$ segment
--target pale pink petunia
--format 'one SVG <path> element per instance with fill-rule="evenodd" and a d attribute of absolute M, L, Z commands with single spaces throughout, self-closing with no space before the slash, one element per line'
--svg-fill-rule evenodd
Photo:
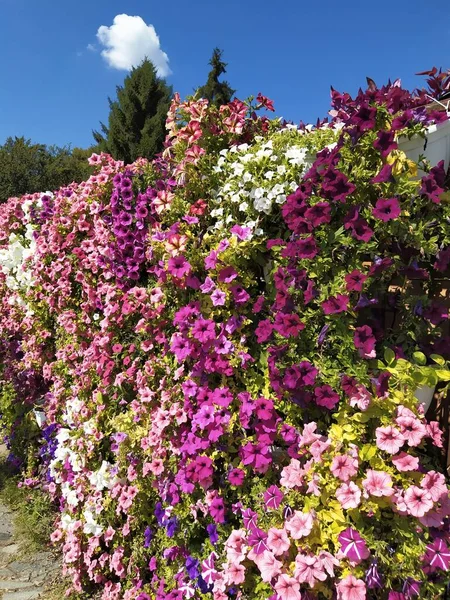
<path fill-rule="evenodd" d="M 343 455 L 337 454 L 333 459 L 330 469 L 334 476 L 338 478 L 342 481 L 346 482 L 357 473 L 358 469 L 358 461 L 354 458 L 348 455 Z"/>
<path fill-rule="evenodd" d="M 321 562 L 323 567 L 330 577 L 334 577 L 334 567 L 339 566 L 340 562 L 335 556 L 330 553 L 326 551 L 321 551 L 319 554 L 319 558 Z"/>
<path fill-rule="evenodd" d="M 280 600 L 301 600 L 300 585 L 296 579 L 285 574 L 281 574 L 278 578 L 275 584 L 274 588 L 278 595 Z"/>
<path fill-rule="evenodd" d="M 384 496 L 390 496 L 395 492 L 392 488 L 392 480 L 390 475 L 384 471 L 368 470 L 366 474 L 366 477 L 363 481 L 363 486 L 367 493 L 373 496 L 381 497 Z"/>
<path fill-rule="evenodd" d="M 390 425 L 386 427 L 378 427 L 376 430 L 376 443 L 378 448 L 387 452 L 391 454 L 395 454 L 398 452 L 405 442 L 405 438 L 398 429 Z"/>
<path fill-rule="evenodd" d="M 398 470 L 398 471 L 403 472 L 417 470 L 419 467 L 419 461 L 418 457 L 415 457 L 404 452 L 397 455 L 392 457 L 392 461 Z"/>
<path fill-rule="evenodd" d="M 282 563 L 276 559 L 273 553 L 266 550 L 262 553 L 254 557 L 254 561 L 258 567 L 261 573 L 261 577 L 264 582 L 269 582 L 275 577 L 281 573 Z"/>
<path fill-rule="evenodd" d="M 418 446 L 421 442 L 423 438 L 427 435 L 427 430 L 425 425 L 418 419 L 414 417 L 406 416 L 401 416 L 396 419 L 397 426 L 399 425 L 401 433 L 409 445 L 410 446 Z"/>
<path fill-rule="evenodd" d="M 336 497 L 344 509 L 355 508 L 360 504 L 361 495 L 361 491 L 357 485 L 352 482 L 341 484 L 341 486 L 336 490 Z"/>
<path fill-rule="evenodd" d="M 297 487 L 301 487 L 303 483 L 303 479 L 304 471 L 302 468 L 300 461 L 296 459 L 292 459 L 289 465 L 283 468 L 281 474 L 280 483 L 283 487 L 291 489 Z"/>
<path fill-rule="evenodd" d="M 266 541 L 268 548 L 272 551 L 275 556 L 278 556 L 289 550 L 290 542 L 285 529 L 270 528 L 268 531 L 268 536 Z"/>
<path fill-rule="evenodd" d="M 295 560 L 295 565 L 294 577 L 301 583 L 308 583 L 312 588 L 317 581 L 325 581 L 327 577 L 324 566 L 319 556 L 312 554 L 305 554 L 299 553 Z"/>
<path fill-rule="evenodd" d="M 305 537 L 309 535 L 313 527 L 314 521 L 312 512 L 308 512 L 306 513 L 298 511 L 295 511 L 293 516 L 285 522 L 285 527 L 293 539 L 299 539 Z"/>
<path fill-rule="evenodd" d="M 432 497 L 429 491 L 420 488 L 416 486 L 411 486 L 405 491 L 404 499 L 408 512 L 412 515 L 418 517 L 422 517 L 433 508 L 433 502 Z"/>
<path fill-rule="evenodd" d="M 421 487 L 429 492 L 433 501 L 434 502 L 438 502 L 443 498 L 447 497 L 449 492 L 444 475 L 441 474 L 434 471 L 429 471 L 423 478 L 421 483 Z"/>
<path fill-rule="evenodd" d="M 336 584 L 337 596 L 337 600 L 366 600 L 366 586 L 363 580 L 355 578 L 353 575 L 349 575 Z"/>
<path fill-rule="evenodd" d="M 245 567 L 238 563 L 231 562 L 226 569 L 226 580 L 227 584 L 232 585 L 238 585 L 245 582 Z"/>

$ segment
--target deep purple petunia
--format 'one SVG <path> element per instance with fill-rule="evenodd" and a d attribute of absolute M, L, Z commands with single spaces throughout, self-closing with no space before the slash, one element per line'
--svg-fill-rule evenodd
<path fill-rule="evenodd" d="M 374 148 L 378 150 L 382 157 L 386 157 L 390 152 L 398 147 L 398 146 L 394 139 L 395 134 L 392 130 L 388 131 L 384 130 L 380 130 L 377 134 L 377 139 L 373 143 Z"/>
<path fill-rule="evenodd" d="M 219 538 L 217 530 L 217 526 L 214 524 L 208 524 L 206 530 L 207 528 L 207 533 L 208 533 L 211 544 L 215 545 L 218 541 Z"/>
<path fill-rule="evenodd" d="M 314 237 L 311 236 L 303 240 L 299 240 L 297 243 L 297 256 L 302 259 L 312 259 L 317 255 L 318 251 L 317 245 Z"/>
<path fill-rule="evenodd" d="M 314 389 L 315 400 L 317 405 L 330 409 L 333 409 L 339 401 L 339 395 L 335 392 L 331 386 L 327 385 L 323 385 Z"/>
<path fill-rule="evenodd" d="M 441 272 L 445 272 L 448 268 L 450 264 L 450 246 L 440 250 L 436 257 L 436 261 L 434 264 L 434 268 Z"/>
<path fill-rule="evenodd" d="M 317 340 L 317 344 L 319 347 L 323 345 L 326 335 L 330 326 L 329 325 L 325 325 L 321 330 L 319 333 Z"/>
<path fill-rule="evenodd" d="M 388 164 L 385 164 L 377 175 L 371 179 L 371 183 L 384 183 L 388 182 L 392 183 L 396 181 L 395 180 L 392 174 L 392 165 Z"/>
<path fill-rule="evenodd" d="M 422 186 L 420 192 L 434 203 L 439 204 L 441 200 L 440 199 L 441 194 L 444 192 L 445 176 L 444 162 L 442 159 L 438 164 L 430 170 L 429 174 L 423 177 L 421 182 Z"/>
<path fill-rule="evenodd" d="M 396 219 L 401 213 L 401 209 L 399 201 L 395 198 L 390 198 L 388 199 L 378 199 L 375 206 L 372 211 L 372 215 L 376 218 L 386 222 L 390 220 Z"/>
<path fill-rule="evenodd" d="M 383 586 L 383 580 L 378 570 L 378 566 L 376 558 L 374 559 L 369 567 L 366 572 L 365 578 L 366 584 L 369 589 L 381 589 Z"/>
<path fill-rule="evenodd" d="M 366 559 L 370 556 L 370 552 L 367 547 L 365 540 L 360 535 L 358 531 L 352 528 L 348 528 L 340 533 L 338 537 L 339 542 L 341 545 L 341 550 L 345 556 L 346 556 L 352 561 L 358 563 Z"/>
<path fill-rule="evenodd" d="M 331 208 L 329 202 L 319 202 L 309 208 L 305 212 L 305 217 L 311 224 L 315 228 L 323 224 L 331 222 Z"/>

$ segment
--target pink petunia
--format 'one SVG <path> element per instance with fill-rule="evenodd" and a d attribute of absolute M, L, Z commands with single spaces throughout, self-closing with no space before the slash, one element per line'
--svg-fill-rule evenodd
<path fill-rule="evenodd" d="M 427 432 L 425 425 L 418 419 L 414 417 L 401 416 L 396 419 L 397 426 L 399 425 L 401 433 L 407 442 L 409 446 L 417 446 L 421 443 L 422 439 L 426 436 Z"/>
<path fill-rule="evenodd" d="M 304 472 L 298 459 L 292 459 L 289 465 L 283 468 L 281 474 L 280 483 L 283 487 L 291 489 L 297 487 L 301 487 L 303 483 L 303 478 Z"/>
<path fill-rule="evenodd" d="M 449 492 L 444 475 L 440 473 L 433 471 L 429 471 L 422 480 L 421 485 L 422 488 L 430 493 L 433 502 L 437 502 L 444 498 L 448 498 L 448 492 Z"/>
<path fill-rule="evenodd" d="M 378 448 L 387 452 L 391 454 L 395 454 L 398 452 L 405 442 L 405 439 L 401 432 L 393 426 L 390 425 L 385 427 L 378 427 L 376 430 L 376 443 Z"/>
<path fill-rule="evenodd" d="M 291 577 L 286 574 L 281 574 L 278 578 L 275 584 L 274 588 L 277 593 L 280 600 L 301 600 L 300 585 L 297 580 Z"/>
<path fill-rule="evenodd" d="M 357 485 L 352 482 L 341 484 L 341 486 L 336 490 L 336 497 L 344 509 L 355 508 L 360 504 L 361 496 L 361 491 Z"/>
<path fill-rule="evenodd" d="M 354 458 L 348 455 L 336 455 L 333 459 L 330 469 L 334 476 L 338 478 L 342 481 L 346 482 L 357 473 L 358 469 L 358 461 Z"/>
<path fill-rule="evenodd" d="M 287 520 L 285 525 L 286 529 L 290 534 L 293 539 L 299 539 L 305 537 L 309 535 L 313 527 L 314 521 L 312 512 L 305 513 L 298 511 L 294 511 L 294 515 L 288 520 Z"/>
<path fill-rule="evenodd" d="M 365 582 L 361 580 L 356 578 L 352 575 L 348 575 L 348 576 L 341 580 L 336 586 L 337 596 L 337 600 L 366 600 L 366 587 Z"/>
<path fill-rule="evenodd" d="M 228 584 L 234 585 L 238 585 L 245 582 L 245 567 L 240 564 L 235 562 L 231 562 L 231 564 L 227 567 L 226 572 L 226 579 Z"/>
<path fill-rule="evenodd" d="M 401 453 L 397 455 L 392 457 L 392 462 L 400 472 L 403 472 L 417 470 L 419 467 L 419 461 L 418 457 L 415 457 L 405 452 L 401 452 Z"/>
<path fill-rule="evenodd" d="M 317 581 L 325 581 L 327 577 L 322 561 L 319 556 L 311 554 L 306 554 L 298 553 L 295 561 L 295 565 L 294 577 L 301 583 L 307 583 L 313 588 Z"/>
<path fill-rule="evenodd" d="M 412 515 L 418 517 L 422 517 L 433 508 L 433 501 L 430 492 L 422 489 L 416 486 L 411 486 L 406 491 L 404 497 L 404 501 L 408 511 Z"/>
<path fill-rule="evenodd" d="M 275 556 L 281 555 L 289 550 L 290 546 L 290 542 L 285 529 L 270 528 L 268 531 L 267 544 L 268 548 L 272 551 Z"/>
<path fill-rule="evenodd" d="M 373 496 L 381 497 L 384 496 L 390 496 L 395 492 L 392 488 L 392 481 L 391 477 L 388 473 L 381 471 L 372 470 L 368 470 L 366 474 L 366 479 L 363 480 L 363 486 L 367 493 Z"/>
<path fill-rule="evenodd" d="M 261 577 L 264 582 L 269 582 L 281 572 L 282 563 L 276 559 L 273 553 L 266 550 L 261 554 L 255 556 L 254 561 L 258 567 L 261 573 Z"/>

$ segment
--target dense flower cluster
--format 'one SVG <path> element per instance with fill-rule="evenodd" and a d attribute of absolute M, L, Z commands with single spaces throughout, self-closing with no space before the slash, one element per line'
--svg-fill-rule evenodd
<path fill-rule="evenodd" d="M 151 163 L 142 160 L 127 166 L 103 154 L 90 157 L 99 171 L 86 182 L 50 193 L 12 199 L 0 209 L 0 355 L 2 359 L 0 404 L 13 460 L 27 459 L 32 482 L 38 477 L 61 511 L 51 540 L 62 548 L 65 572 L 71 576 L 74 590 L 101 590 L 104 600 L 180 600 L 187 598 L 290 600 L 333 598 L 343 600 L 432 598 L 447 586 L 450 563 L 450 490 L 427 449 L 443 445 L 438 423 L 427 421 L 415 396 L 416 387 L 449 382 L 448 308 L 441 302 L 439 284 L 450 263 L 450 213 L 443 165 L 415 164 L 401 151 L 401 139 L 426 133 L 426 127 L 447 115 L 427 112 L 422 95 L 413 96 L 397 83 L 378 89 L 370 88 L 353 99 L 333 91 L 332 122 L 301 128 L 256 115 L 253 105 L 236 100 L 217 109 L 205 100 L 174 101 L 168 116 L 168 135 L 163 155 Z M 257 104 L 272 110 L 272 102 L 259 94 Z M 28 435 L 28 458 L 24 454 L 23 431 Z"/>

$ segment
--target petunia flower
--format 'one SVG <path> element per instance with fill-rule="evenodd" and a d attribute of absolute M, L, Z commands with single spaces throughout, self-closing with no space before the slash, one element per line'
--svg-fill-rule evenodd
<path fill-rule="evenodd" d="M 290 542 L 285 529 L 270 528 L 268 531 L 268 535 L 266 543 L 270 551 L 276 556 L 281 555 L 288 551 L 290 547 Z"/>
<path fill-rule="evenodd" d="M 349 297 L 341 294 L 336 295 L 338 296 L 333 296 L 329 297 L 326 301 L 322 302 L 321 306 L 325 315 L 334 314 L 345 312 L 348 308 L 349 301 Z"/>
<path fill-rule="evenodd" d="M 387 496 L 391 496 L 394 492 L 392 485 L 392 478 L 388 473 L 369 469 L 366 474 L 366 478 L 362 482 L 364 488 L 368 494 L 378 497 Z"/>
<path fill-rule="evenodd" d="M 358 531 L 352 528 L 348 528 L 339 534 L 338 538 L 341 548 L 342 553 L 353 562 L 358 563 L 366 559 L 370 556 L 370 552 L 367 547 L 365 540 L 360 535 Z"/>
<path fill-rule="evenodd" d="M 319 556 L 310 553 L 306 554 L 301 553 L 301 552 L 297 554 L 295 561 L 295 566 L 294 577 L 301 583 L 308 583 L 309 586 L 313 587 L 319 581 L 325 581 L 327 578 L 323 563 Z"/>
<path fill-rule="evenodd" d="M 450 551 L 448 547 L 442 539 L 438 538 L 432 543 L 427 545 L 425 554 L 422 560 L 426 566 L 428 566 L 432 572 L 438 569 L 448 571 L 450 567 Z"/>
<path fill-rule="evenodd" d="M 397 455 L 392 457 L 392 462 L 400 472 L 413 471 L 417 470 L 419 467 L 419 460 L 418 458 L 404 452 Z"/>
<path fill-rule="evenodd" d="M 312 512 L 308 512 L 306 513 L 298 511 L 294 511 L 294 513 L 292 517 L 285 522 L 285 527 L 293 539 L 299 539 L 307 536 L 311 533 L 314 523 L 314 516 Z"/>
<path fill-rule="evenodd" d="M 346 275 L 345 276 L 346 288 L 348 292 L 354 291 L 361 292 L 363 288 L 364 284 L 368 277 L 362 273 L 358 270 L 354 270 Z"/>
<path fill-rule="evenodd" d="M 336 497 L 344 509 L 355 508 L 360 504 L 361 496 L 361 491 L 357 485 L 353 481 L 348 483 L 343 483 L 336 491 Z"/>
<path fill-rule="evenodd" d="M 265 549 L 262 553 L 255 556 L 254 561 L 260 571 L 261 575 L 261 579 L 266 582 L 269 582 L 281 573 L 282 563 L 276 559 L 273 553 Z"/>
<path fill-rule="evenodd" d="M 281 503 L 283 499 L 284 495 L 278 487 L 272 484 L 264 493 L 264 500 L 266 508 L 270 510 L 274 510 L 278 508 Z"/>
<path fill-rule="evenodd" d="M 277 593 L 279 600 L 301 600 L 300 585 L 298 581 L 294 578 L 286 574 L 281 574 L 278 578 L 274 586 L 274 588 Z"/>
<path fill-rule="evenodd" d="M 384 222 L 395 219 L 401 214 L 401 208 L 398 199 L 394 198 L 390 198 L 388 199 L 378 199 L 372 211 L 372 215 L 376 218 Z"/>
<path fill-rule="evenodd" d="M 356 328 L 353 337 L 355 346 L 358 350 L 360 355 L 364 358 L 375 358 L 375 345 L 376 341 L 373 332 L 372 327 L 365 325 Z"/>
<path fill-rule="evenodd" d="M 433 501 L 430 492 L 422 489 L 416 486 L 410 486 L 406 491 L 404 495 L 404 502 L 409 513 L 416 517 L 422 517 L 433 508 Z"/>
<path fill-rule="evenodd" d="M 378 427 L 375 432 L 376 436 L 376 444 L 379 449 L 389 453 L 390 454 L 396 454 L 405 443 L 405 439 L 401 432 L 396 428 L 391 425 L 384 427 Z"/>
<path fill-rule="evenodd" d="M 357 579 L 353 575 L 349 575 L 336 584 L 337 600 L 366 600 L 366 586 L 363 580 Z"/>
<path fill-rule="evenodd" d="M 329 409 L 333 409 L 339 401 L 339 395 L 328 385 L 323 385 L 314 389 L 315 401 L 317 405 L 325 407 Z"/>
<path fill-rule="evenodd" d="M 346 454 L 344 455 L 337 455 L 334 457 L 330 467 L 330 469 L 334 476 L 340 479 L 341 481 L 346 482 L 358 472 L 358 460 Z"/>

